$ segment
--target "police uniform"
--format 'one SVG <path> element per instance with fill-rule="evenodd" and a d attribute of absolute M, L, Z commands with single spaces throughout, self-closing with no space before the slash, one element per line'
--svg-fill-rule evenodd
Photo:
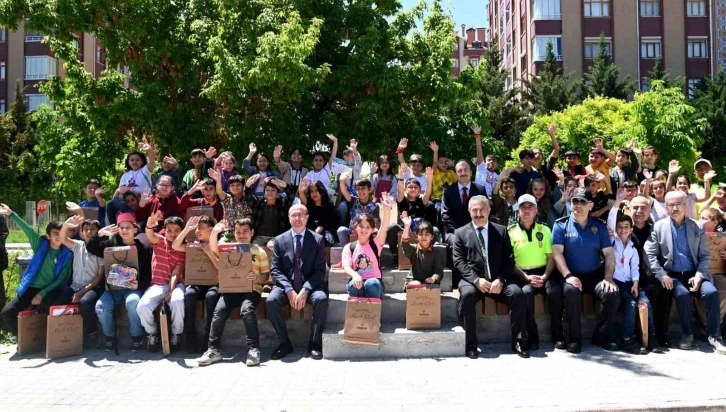
<path fill-rule="evenodd" d="M 513 249 L 516 266 L 526 274 L 540 276 L 544 275 L 547 264 L 547 254 L 552 254 L 552 235 L 550 230 L 545 224 L 535 223 L 528 231 L 520 223 L 509 227 L 508 232 Z M 539 343 L 539 336 L 534 317 L 534 295 L 546 293 L 551 317 L 551 333 L 553 343 L 564 342 L 562 323 L 563 308 L 562 301 L 562 285 L 563 281 L 561 275 L 554 270 L 543 287 L 533 287 L 521 278 L 517 278 L 516 283 L 522 288 L 527 306 L 527 313 L 526 324 L 529 344 Z"/>
<path fill-rule="evenodd" d="M 558 219 L 555 223 L 553 231 L 553 245 L 561 245 L 565 248 L 563 254 L 570 273 L 563 273 L 564 277 L 575 276 L 582 282 L 582 292 L 576 287 L 565 282 L 563 286 L 563 291 L 569 329 L 569 343 L 581 342 L 582 338 L 580 319 L 582 311 L 582 293 L 588 294 L 596 297 L 601 304 L 598 315 L 595 338 L 601 342 L 606 339 L 610 344 L 616 341 L 614 336 L 616 315 L 620 302 L 619 293 L 605 292 L 603 283 L 604 275 L 604 266 L 601 262 L 601 250 L 612 247 L 606 225 L 598 219 L 589 217 L 585 226 L 581 227 L 572 215 Z"/>

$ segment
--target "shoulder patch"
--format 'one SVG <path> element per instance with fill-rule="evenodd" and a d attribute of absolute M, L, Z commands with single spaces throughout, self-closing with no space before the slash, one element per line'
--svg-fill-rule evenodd
<path fill-rule="evenodd" d="M 571 216 L 565 216 L 563 217 L 562 217 L 558 219 L 556 219 L 555 223 L 562 223 L 566 222 L 569 218 Z"/>

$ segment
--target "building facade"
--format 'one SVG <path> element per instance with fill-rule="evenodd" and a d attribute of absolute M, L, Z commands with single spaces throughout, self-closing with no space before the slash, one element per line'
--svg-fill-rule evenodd
<path fill-rule="evenodd" d="M 556 56 L 563 68 L 575 78 L 581 78 L 588 70 L 598 52 L 600 35 L 605 37 L 607 49 L 622 75 L 637 79 L 641 91 L 650 88 L 646 78 L 659 57 L 672 77 L 684 77 L 690 91 L 701 78 L 726 69 L 726 0 L 489 0 L 488 11 L 492 41 L 497 41 L 504 58 L 503 65 L 509 73 L 508 86 L 520 86 L 522 78 L 535 75 L 542 67 L 548 42 L 552 42 Z"/>
<path fill-rule="evenodd" d="M 456 44 L 451 54 L 452 64 L 452 69 L 454 76 L 458 76 L 461 71 L 468 65 L 477 66 L 483 57 L 484 49 L 487 44 L 487 28 L 471 28 L 467 29 L 462 23 L 460 36 L 457 35 Z"/>

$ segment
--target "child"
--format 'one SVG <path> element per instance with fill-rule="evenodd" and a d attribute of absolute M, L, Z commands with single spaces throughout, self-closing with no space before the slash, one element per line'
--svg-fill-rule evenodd
<path fill-rule="evenodd" d="M 642 163 L 641 167 L 642 169 L 638 176 L 638 181 L 641 181 L 647 178 L 646 171 L 653 177 L 657 177 L 656 173 L 661 170 L 656 164 L 659 157 L 659 153 L 655 147 L 651 146 L 648 146 L 642 149 Z"/>
<path fill-rule="evenodd" d="M 433 246 L 435 236 L 432 225 L 426 221 L 421 222 L 416 229 L 417 239 L 418 245 L 410 245 L 409 240 L 410 236 L 411 218 L 404 212 L 401 217 L 404 224 L 404 229 L 401 240 L 401 244 L 404 254 L 409 257 L 412 263 L 412 267 L 406 279 L 406 285 L 411 284 L 439 284 L 443 277 L 444 269 L 444 262 L 442 258 L 436 254 Z"/>
<path fill-rule="evenodd" d="M 361 176 L 362 162 L 361 156 L 357 150 L 357 140 L 351 139 L 347 148 L 343 152 L 343 159 L 334 158 L 335 165 L 344 167 L 343 171 L 337 174 L 338 178 L 333 188 L 338 192 L 342 191 L 341 184 L 342 173 L 349 172 L 349 178 L 346 182 L 346 189 L 351 195 L 356 196 L 355 188 L 351 185 Z M 348 210 L 351 203 L 344 198 L 340 198 L 335 210 L 338 217 L 338 226 L 344 226 L 348 224 Z"/>
<path fill-rule="evenodd" d="M 253 211 L 253 223 L 256 236 L 253 243 L 263 246 L 275 237 L 282 233 L 289 228 L 289 220 L 287 216 L 287 212 L 291 205 L 292 196 L 281 196 L 282 189 L 290 190 L 282 180 L 274 178 L 270 178 L 264 184 L 264 198 L 261 200 L 251 194 L 250 187 L 259 179 L 259 175 L 256 175 L 247 180 L 246 198 Z"/>
<path fill-rule="evenodd" d="M 206 152 L 201 149 L 196 149 L 192 150 L 190 160 L 194 167 L 190 170 L 186 172 L 182 180 L 182 187 L 181 189 L 184 193 L 190 190 L 195 183 L 207 176 L 207 171 L 215 166 L 213 157 L 216 153 L 216 148 L 210 147 Z"/>
<path fill-rule="evenodd" d="M 307 174 L 310 171 L 302 165 L 303 159 L 303 151 L 299 148 L 295 148 L 290 155 L 290 161 L 286 162 L 281 159 L 283 148 L 280 144 L 273 149 L 273 158 L 278 167 L 283 177 L 282 180 L 293 187 L 293 193 L 295 193 L 300 185 L 302 180 Z"/>
<path fill-rule="evenodd" d="M 712 172 L 704 175 L 704 181 L 705 191 L 701 192 L 701 196 L 699 196 L 695 193 L 690 193 L 691 183 L 687 176 L 681 175 L 676 178 L 675 177 L 680 170 L 680 166 L 678 160 L 671 160 L 669 163 L 669 172 L 667 186 L 669 188 L 679 190 L 686 194 L 686 202 L 687 206 L 686 213 L 686 217 L 693 219 L 696 219 L 696 203 L 707 201 L 710 195 L 706 195 L 710 192 L 711 180 L 716 174 Z"/>
<path fill-rule="evenodd" d="M 216 182 L 216 192 L 223 209 L 223 217 L 225 221 L 230 222 L 245 218 L 251 218 L 253 214 L 253 210 L 249 203 L 245 200 L 245 178 L 238 174 L 231 176 L 227 179 L 227 191 L 223 189 L 221 181 L 221 172 L 211 169 L 208 172 L 210 177 Z"/>
<path fill-rule="evenodd" d="M 208 350 L 197 360 L 198 366 L 206 366 L 221 360 L 222 356 L 220 352 L 222 336 L 226 322 L 233 308 L 240 307 L 241 316 L 245 327 L 248 352 L 246 360 L 246 366 L 260 365 L 260 340 L 256 308 L 261 298 L 263 288 L 262 284 L 254 283 L 252 292 L 242 293 L 223 293 L 214 309 L 208 343 Z M 251 245 L 252 263 L 252 269 L 248 274 L 248 280 L 255 280 L 257 275 L 269 273 L 270 269 L 269 261 L 266 252 L 259 245 Z M 254 234 L 251 219 L 241 219 L 234 222 L 234 233 L 235 243 L 250 244 Z M 219 235 L 225 229 L 226 223 L 219 223 L 214 228 L 210 237 L 210 249 L 215 259 L 219 259 L 219 249 L 217 239 Z"/>
<path fill-rule="evenodd" d="M 221 202 L 217 199 L 216 192 L 216 182 L 211 178 L 204 178 L 196 183 L 189 191 L 182 196 L 180 203 L 180 209 L 182 214 L 186 215 L 187 209 L 191 207 L 208 206 L 212 206 L 215 220 L 220 221 L 224 218 L 224 210 Z M 202 192 L 202 198 L 193 198 L 196 192 Z M 212 172 L 213 169 L 210 169 L 211 174 L 219 177 L 219 172 Z"/>
<path fill-rule="evenodd" d="M 551 230 L 555 222 L 555 213 L 552 204 L 552 196 L 547 181 L 543 178 L 538 178 L 530 181 L 527 193 L 533 195 L 537 202 L 537 222 L 547 225 Z"/>
<path fill-rule="evenodd" d="M 371 181 L 374 193 L 374 201 L 379 202 L 381 199 L 382 193 L 387 193 L 396 199 L 397 195 L 397 190 L 398 188 L 396 176 L 391 172 L 392 168 L 389 159 L 387 155 L 381 155 L 378 160 L 378 163 L 372 162 L 370 166 Z"/>
<path fill-rule="evenodd" d="M 583 178 L 588 174 L 584 166 L 580 164 L 580 156 L 578 152 L 573 150 L 568 150 L 565 154 L 565 161 L 567 166 L 563 172 L 566 177 L 571 177 L 577 179 Z"/>
<path fill-rule="evenodd" d="M 253 195 L 257 197 L 262 197 L 264 190 L 264 183 L 260 184 L 259 183 L 263 182 L 269 177 L 273 177 L 277 179 L 282 179 L 281 175 L 275 171 L 270 169 L 270 160 L 267 154 L 263 153 L 258 153 L 256 161 L 256 166 L 251 166 L 251 161 L 257 151 L 256 144 L 254 143 L 250 143 L 248 156 L 243 160 L 243 172 L 251 177 L 257 175 L 260 177 L 251 187 Z"/>
<path fill-rule="evenodd" d="M 137 305 L 143 293 L 149 285 L 151 278 L 151 252 L 136 236 L 139 230 L 135 215 L 130 213 L 123 213 L 118 216 L 116 225 L 104 227 L 90 240 L 86 246 L 89 253 L 103 259 L 105 249 L 109 247 L 135 246 L 138 256 L 138 272 L 136 284 L 136 289 L 120 289 L 112 290 L 108 289 L 104 292 L 96 303 L 95 310 L 102 327 L 105 338 L 105 350 L 110 351 L 117 351 L 116 332 L 116 327 L 114 315 L 115 307 L 119 304 L 124 303 L 128 314 L 129 327 L 132 339 L 132 351 L 139 351 L 142 347 L 143 328 L 137 310 Z"/>
<path fill-rule="evenodd" d="M 661 179 L 656 179 L 646 178 L 646 187 L 644 191 L 644 197 L 651 199 L 651 218 L 654 223 L 660 220 L 667 218 L 669 215 L 665 205 L 666 182 Z"/>
<path fill-rule="evenodd" d="M 333 143 L 330 158 L 326 160 L 326 155 L 322 152 L 317 152 L 313 154 L 313 170 L 310 170 L 305 176 L 312 183 L 319 181 L 323 184 L 328 192 L 328 194 L 331 198 L 336 195 L 331 184 L 331 176 L 335 176 L 345 171 L 346 167 L 341 164 L 333 162 L 337 153 L 338 147 L 338 140 L 334 135 L 328 134 L 327 136 Z"/>
<path fill-rule="evenodd" d="M 655 336 L 655 332 L 653 320 L 653 311 L 646 293 L 639 290 L 639 269 L 640 259 L 637 251 L 631 239 L 633 224 L 631 217 L 624 214 L 619 214 L 616 221 L 616 227 L 612 228 L 616 235 L 611 237 L 615 261 L 614 281 L 618 288 L 624 310 L 623 321 L 623 334 L 624 340 L 622 346 L 623 351 L 635 354 L 647 354 L 653 347 L 652 340 L 649 340 L 648 349 L 644 348 L 639 345 L 635 336 L 635 327 L 638 304 L 642 303 L 648 306 L 648 336 Z"/>
<path fill-rule="evenodd" d="M 591 217 L 595 217 L 604 221 L 607 219 L 607 214 L 614 203 L 606 194 L 604 190 L 601 190 L 601 183 L 605 180 L 610 180 L 600 173 L 592 175 L 588 175 L 585 179 L 584 183 L 586 188 L 588 188 L 590 193 L 593 204 L 590 214 Z"/>
<path fill-rule="evenodd" d="M 235 158 L 231 152 L 223 152 L 219 157 L 215 163 L 215 169 L 209 169 L 208 173 L 213 170 L 218 171 L 221 181 L 222 190 L 226 192 L 230 189 L 228 189 L 228 179 L 233 176 L 239 175 L 237 168 L 237 163 Z"/>
<path fill-rule="evenodd" d="M 382 298 L 384 287 L 380 263 L 380 256 L 386 236 L 382 228 L 388 225 L 393 204 L 393 200 L 386 195 L 380 205 L 383 210 L 383 215 L 378 233 L 374 238 L 373 234 L 375 227 L 375 219 L 369 214 L 359 214 L 353 224 L 359 237 L 356 243 L 349 243 L 344 247 L 342 255 L 343 268 L 349 280 L 347 285 L 347 289 L 350 296 L 355 297 Z"/>
<path fill-rule="evenodd" d="M 493 211 L 498 220 L 498 223 L 507 227 L 512 224 L 517 222 L 518 218 L 518 204 L 516 196 L 516 182 L 511 178 L 503 178 L 500 183 L 495 184 L 492 194 Z"/>
<path fill-rule="evenodd" d="M 405 181 L 405 186 L 403 176 L 407 176 L 408 170 L 408 166 L 404 163 L 399 166 L 399 175 L 397 205 L 399 213 L 406 212 L 413 219 L 412 226 L 414 230 L 418 223 L 424 220 L 431 222 L 436 220 L 436 213 L 433 207 L 429 208 L 429 201 L 432 184 L 428 184 L 423 196 L 420 196 L 421 188 L 419 181 L 415 178 L 410 178 Z M 387 231 L 387 241 L 395 262 L 397 263 L 397 255 L 398 235 L 403 229 L 402 222 L 396 222 L 394 221 L 389 224 Z M 426 173 L 427 182 L 431 182 L 433 178 L 433 172 L 431 168 L 427 168 Z M 439 236 L 438 230 L 435 226 L 434 230 L 437 236 Z"/>
<path fill-rule="evenodd" d="M 367 179 L 357 179 L 354 185 L 358 197 L 351 195 L 347 188 L 351 173 L 350 169 L 341 174 L 341 183 L 340 188 L 342 196 L 348 203 L 352 205 L 350 212 L 350 220 L 348 226 L 340 226 L 337 230 L 338 239 L 342 245 L 348 244 L 350 236 L 354 229 L 354 223 L 359 215 L 364 214 L 370 215 L 375 219 L 379 219 L 379 208 L 377 204 L 371 200 L 371 182 Z"/>
<path fill-rule="evenodd" d="M 73 252 L 73 269 L 70 287 L 54 301 L 53 305 L 79 304 L 81 313 L 83 318 L 84 336 L 89 337 L 98 335 L 95 309 L 96 303 L 104 291 L 102 281 L 104 277 L 103 258 L 90 254 L 86 246 L 102 227 L 97 220 L 86 220 L 81 214 L 71 217 L 64 222 L 60 232 L 61 242 Z M 68 232 L 79 227 L 81 240 L 72 239 Z"/>
<path fill-rule="evenodd" d="M 418 182 L 422 192 L 426 191 L 429 182 L 427 181 L 423 172 L 423 158 L 421 154 L 415 154 L 410 155 L 408 166 L 405 176 L 399 176 L 399 178 L 408 179 L 415 178 Z M 399 164 L 405 164 L 404 151 L 407 146 L 408 140 L 407 138 L 402 138 L 397 149 Z"/>
<path fill-rule="evenodd" d="M 329 198 L 327 192 L 320 181 L 310 184 L 307 178 L 303 178 L 298 188 L 300 202 L 307 207 L 308 215 L 307 228 L 323 236 L 326 246 L 332 246 L 338 242 L 337 237 L 337 218 L 335 208 Z"/>
<path fill-rule="evenodd" d="M 198 353 L 198 340 L 195 323 L 196 317 L 196 302 L 204 296 L 206 313 L 204 342 L 208 341 L 210 332 L 211 322 L 214 310 L 219 300 L 219 290 L 218 285 L 211 286 L 187 285 L 184 297 L 185 310 L 184 317 L 186 336 L 186 350 L 190 353 Z M 189 233 L 193 230 L 198 242 L 203 244 L 204 250 L 206 254 L 212 256 L 209 246 L 209 241 L 213 228 L 216 224 L 213 218 L 206 216 L 196 216 L 189 219 L 185 227 L 172 243 L 172 248 L 177 251 L 186 253 L 186 248 L 183 243 Z"/>
<path fill-rule="evenodd" d="M 439 147 L 434 140 L 429 144 L 433 152 L 433 167 L 434 171 L 433 178 L 433 183 L 431 198 L 439 216 L 441 212 L 442 195 L 446 187 L 457 182 L 456 172 L 447 168 L 451 165 L 451 160 L 447 158 L 444 153 L 439 153 Z"/>
<path fill-rule="evenodd" d="M 130 189 L 135 191 L 140 194 L 147 190 L 153 190 L 152 184 L 151 175 L 155 165 L 156 150 L 154 146 L 144 143 L 141 148 L 141 151 L 135 151 L 128 154 L 125 163 L 126 172 L 122 176 L 120 180 L 118 189 L 123 193 Z M 117 203 L 111 202 L 107 207 L 107 213 L 111 224 L 116 224 L 115 218 L 120 211 Z M 149 155 L 148 156 L 141 152 L 144 151 Z"/>
<path fill-rule="evenodd" d="M 106 216 L 106 202 L 102 196 L 106 193 L 106 189 L 100 187 L 100 183 L 96 178 L 87 180 L 83 190 L 86 196 L 86 200 L 81 201 L 79 204 L 80 207 L 93 207 L 98 208 L 98 216 L 101 227 L 105 226 Z"/>
<path fill-rule="evenodd" d="M 557 176 L 553 170 L 560 154 L 560 147 L 558 139 L 556 138 L 557 126 L 556 122 L 549 125 L 548 132 L 553 148 L 553 150 L 545 161 L 544 155 L 542 149 L 538 147 L 530 148 L 534 155 L 532 161 L 532 165 L 535 170 L 539 171 L 543 179 L 548 183 L 550 188 L 554 187 L 557 183 Z"/>
<path fill-rule="evenodd" d="M 173 181 L 170 176 L 161 176 L 156 187 L 156 193 L 152 196 L 148 190 L 142 193 L 139 203 L 139 207 L 147 217 L 160 210 L 165 218 L 175 216 L 182 217 L 182 211 L 180 205 L 180 201 L 173 189 Z M 157 227 L 157 231 L 162 228 Z"/>
<path fill-rule="evenodd" d="M 41 306 L 45 312 L 58 295 L 67 288 L 67 281 L 70 276 L 73 258 L 73 254 L 71 250 L 62 244 L 60 237 L 61 222 L 51 221 L 46 228 L 46 235 L 41 237 L 36 231 L 6 205 L 0 203 L 0 214 L 11 219 L 15 224 L 19 226 L 28 239 L 33 251 L 33 256 L 30 262 L 18 284 L 17 290 L 17 296 L 8 302 L 3 308 L 0 316 L 6 329 L 11 333 L 11 340 L 13 344 L 17 343 L 18 325 L 17 314 L 31 306 Z"/>
<path fill-rule="evenodd" d="M 471 127 L 474 134 L 477 156 L 475 164 L 476 164 L 476 170 L 475 183 L 482 185 L 486 188 L 487 196 L 491 198 L 493 196 L 494 188 L 497 182 L 499 175 L 496 171 L 497 167 L 497 156 L 493 154 L 488 154 L 484 159 L 480 131 L 481 133 L 481 128 L 477 125 Z"/>
<path fill-rule="evenodd" d="M 164 156 L 162 163 L 162 167 L 160 171 L 154 176 L 154 187 L 156 187 L 160 178 L 163 176 L 171 176 L 173 183 L 175 192 L 179 194 L 179 176 L 180 172 L 179 169 L 180 167 L 178 161 L 170 155 L 168 156 Z"/>
<path fill-rule="evenodd" d="M 624 183 L 635 179 L 640 166 L 636 155 L 633 150 L 633 142 L 631 139 L 626 148 L 622 148 L 618 150 L 615 159 L 615 166 L 610 169 L 610 177 L 613 185 L 612 190 L 615 192 L 622 187 Z"/>
<path fill-rule="evenodd" d="M 184 329 L 184 286 L 181 281 L 185 262 L 185 254 L 175 250 L 171 246 L 181 232 L 184 225 L 183 220 L 179 217 L 173 216 L 164 220 L 164 229 L 157 234 L 155 230 L 163 218 L 162 212 L 156 212 L 148 218 L 145 228 L 145 232 L 152 247 L 153 253 L 151 263 L 151 280 L 150 285 L 141 298 L 137 307 L 137 312 L 148 337 L 148 345 L 150 353 L 158 351 L 160 346 L 160 336 L 153 312 L 164 301 L 168 301 L 171 314 L 171 329 L 170 346 L 171 352 L 176 352 L 179 347 Z"/>
<path fill-rule="evenodd" d="M 600 179 L 600 189 L 604 191 L 606 195 L 614 195 L 609 177 L 610 175 L 610 167 L 615 160 L 615 156 L 604 148 L 602 139 L 594 139 L 595 148 L 591 150 L 589 157 L 589 165 L 585 167 L 588 174 L 594 175 L 600 173 L 606 178 Z"/>

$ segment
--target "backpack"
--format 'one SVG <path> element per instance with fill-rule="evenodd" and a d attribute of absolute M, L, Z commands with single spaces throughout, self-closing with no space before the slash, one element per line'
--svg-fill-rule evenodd
<path fill-rule="evenodd" d="M 377 265 L 380 271 L 379 253 L 378 248 L 374 240 L 372 238 L 369 242 L 371 246 L 371 248 L 375 256 Z M 348 247 L 351 253 L 351 256 L 354 252 L 355 248 L 357 242 L 352 242 L 348 244 Z"/>

